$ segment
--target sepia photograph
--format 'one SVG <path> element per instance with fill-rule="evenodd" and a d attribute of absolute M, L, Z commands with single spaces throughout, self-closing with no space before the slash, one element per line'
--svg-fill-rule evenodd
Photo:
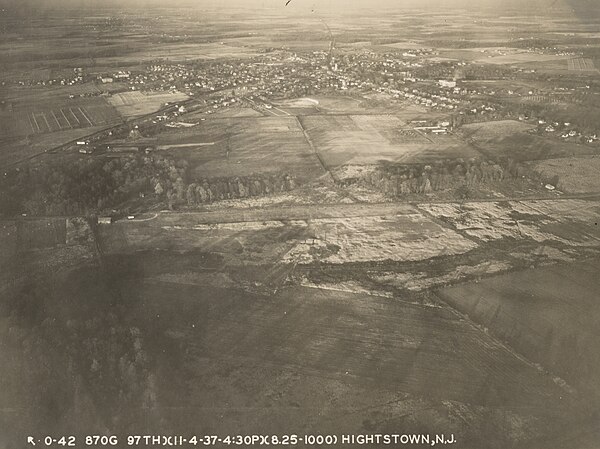
<path fill-rule="evenodd" d="M 600 0 L 0 0 L 0 449 L 81 448 L 309 448 L 600 449 Z"/>

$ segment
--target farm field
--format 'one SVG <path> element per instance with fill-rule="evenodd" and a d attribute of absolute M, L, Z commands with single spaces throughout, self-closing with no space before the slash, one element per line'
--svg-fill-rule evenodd
<path fill-rule="evenodd" d="M 349 164 L 356 165 L 377 163 L 384 161 L 407 163 L 428 162 L 441 158 L 466 158 L 482 156 L 475 149 L 453 136 L 432 136 L 412 129 L 399 117 L 391 115 L 342 115 L 338 116 L 301 117 L 300 120 L 318 151 L 328 167 L 336 167 Z"/>
<path fill-rule="evenodd" d="M 247 107 L 241 107 L 231 108 L 219 109 L 213 117 L 219 117 L 217 118 L 226 117 L 230 117 L 234 118 L 241 117 L 261 117 L 264 115 L 259 112 L 251 108 Z M 194 113 L 187 114 L 186 118 L 193 120 L 200 118 L 205 118 L 206 116 L 204 112 L 201 112 L 196 114 Z"/>
<path fill-rule="evenodd" d="M 59 102 L 61 103 L 69 99 L 69 95 L 73 95 L 78 96 L 84 94 L 96 95 L 108 89 L 123 89 L 123 85 L 115 84 L 111 86 L 105 85 L 99 85 L 94 82 L 87 82 L 82 84 L 69 85 L 35 86 L 13 86 L 7 87 L 5 93 L 7 101 L 15 102 L 17 104 L 31 107 L 48 101 Z M 74 100 L 70 100 L 70 102 L 79 101 L 79 99 Z"/>
<path fill-rule="evenodd" d="M 135 60 L 144 61 L 150 61 L 156 58 L 165 58 L 170 61 L 186 61 L 190 59 L 205 60 L 211 60 L 223 58 L 250 58 L 259 54 L 251 48 L 244 47 L 230 43 L 223 42 L 223 44 L 215 42 L 213 43 L 191 44 L 182 44 L 162 45 L 159 49 L 148 47 L 143 50 L 135 52 L 131 55 Z"/>
<path fill-rule="evenodd" d="M 298 115 L 302 115 L 334 113 L 355 113 L 359 110 L 364 109 L 361 107 L 362 99 L 349 96 L 329 97 L 325 96 L 314 96 L 310 97 L 287 99 L 275 102 L 276 106 L 285 111 Z"/>
<path fill-rule="evenodd" d="M 12 164 L 21 161 L 25 160 L 32 156 L 43 153 L 50 148 L 58 147 L 69 142 L 92 134 L 105 128 L 104 126 L 97 126 L 93 127 L 67 129 L 51 133 L 41 134 L 35 134 L 24 139 L 12 140 L 6 143 L 1 143 L 0 154 L 0 165 Z"/>
<path fill-rule="evenodd" d="M 5 125 L 2 129 L 3 133 L 0 138 L 11 138 L 36 135 L 76 129 L 108 126 L 121 122 L 119 113 L 102 98 L 92 98 L 83 100 L 49 101 L 33 105 L 18 105 L 13 112 L 0 112 L 0 120 L 3 120 Z"/>
<path fill-rule="evenodd" d="M 156 111 L 163 107 L 166 102 L 170 103 L 187 100 L 188 95 L 178 92 L 150 92 L 128 91 L 130 92 L 116 93 L 108 98 L 108 102 L 125 118 L 135 117 L 151 113 Z"/>
<path fill-rule="evenodd" d="M 258 174 L 286 172 L 304 182 L 315 179 L 325 174 L 296 120 L 294 117 L 235 117 L 211 118 L 201 122 L 193 128 L 162 132 L 156 136 L 159 145 L 175 145 L 193 143 L 212 144 L 207 146 L 171 149 L 169 153 L 172 157 L 184 159 L 188 162 L 194 177 L 201 178 L 244 176 Z"/>
<path fill-rule="evenodd" d="M 467 136 L 476 141 L 486 142 L 501 138 L 508 135 L 520 133 L 525 133 L 535 128 L 533 125 L 513 120 L 500 120 L 498 121 L 482 122 L 463 125 L 461 128 Z"/>
<path fill-rule="evenodd" d="M 581 72 L 582 71 L 596 71 L 596 68 L 592 59 L 586 58 L 573 58 L 568 60 L 568 67 L 569 71 Z"/>
<path fill-rule="evenodd" d="M 428 109 L 410 102 L 391 100 L 388 95 L 372 94 L 362 95 L 357 93 L 350 95 L 333 96 L 329 95 L 315 95 L 308 97 L 293 98 L 274 101 L 275 106 L 286 113 L 299 116 L 308 115 L 365 115 L 369 114 L 378 115 L 393 115 L 404 121 L 438 118 L 443 118 L 443 114 Z"/>
<path fill-rule="evenodd" d="M 596 257 L 587 261 L 558 265 L 497 276 L 475 283 L 471 283 L 443 289 L 439 293 L 442 298 L 454 307 L 467 314 L 476 322 L 482 325 L 530 359 L 541 364 L 553 374 L 561 377 L 577 389 L 593 395 L 597 404 L 600 399 L 600 390 L 596 375 L 600 366 L 600 358 L 596 349 L 600 343 L 596 320 L 600 305 L 597 300 L 597 294 L 600 284 L 597 274 L 600 267 L 600 262 Z"/>
<path fill-rule="evenodd" d="M 540 63 L 560 61 L 564 64 L 564 60 L 568 60 L 566 56 L 562 56 L 549 54 L 542 54 L 531 52 L 521 52 L 523 53 L 518 53 L 494 56 L 490 55 L 486 57 L 474 60 L 476 63 L 499 64 L 503 65 L 508 64 L 513 64 L 513 65 L 525 63 Z"/>

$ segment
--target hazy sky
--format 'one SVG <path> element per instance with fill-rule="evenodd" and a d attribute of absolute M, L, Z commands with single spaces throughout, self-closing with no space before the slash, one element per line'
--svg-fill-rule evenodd
<path fill-rule="evenodd" d="M 530 13 L 544 13 L 562 9 L 570 10 L 580 17 L 589 17 L 600 10 L 600 0 L 291 0 L 289 5 L 285 7 L 286 0 L 0 0 L 0 4 L 3 8 L 35 11 L 51 9 L 58 7 L 80 8 L 85 7 L 95 8 L 102 7 L 146 7 L 153 5 L 168 7 L 184 6 L 188 7 L 192 6 L 204 9 L 220 9 L 224 10 L 242 8 L 256 9 L 267 8 L 285 8 L 286 12 L 318 10 L 322 12 L 345 12 L 363 9 L 375 13 L 382 10 L 419 7 L 426 8 L 458 8 L 476 11 L 485 8 L 494 8 L 500 14 L 508 10 L 521 9 Z"/>
<path fill-rule="evenodd" d="M 598 0 L 292 0 L 286 8 L 306 8 L 315 6 L 322 9 L 337 8 L 343 9 L 368 8 L 372 9 L 381 8 L 401 8 L 407 6 L 427 5 L 432 6 L 458 6 L 476 9 L 485 6 L 495 6 L 499 8 L 520 5 L 527 7 L 546 5 L 593 6 L 600 7 Z M 156 4 L 164 6 L 193 5 L 205 8 L 253 7 L 284 7 L 287 0 L 0 0 L 0 4 L 4 6 L 15 6 L 19 4 L 27 3 L 41 7 L 46 6 L 116 6 L 121 6 L 151 4 Z"/>

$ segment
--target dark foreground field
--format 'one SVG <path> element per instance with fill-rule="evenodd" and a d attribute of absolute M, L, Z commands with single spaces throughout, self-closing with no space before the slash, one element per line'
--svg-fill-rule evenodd
<path fill-rule="evenodd" d="M 551 371 L 566 378 L 580 389 L 600 398 L 600 386 L 597 375 L 600 362 L 598 347 L 600 337 L 596 324 L 597 311 L 600 306 L 598 302 L 598 290 L 600 286 L 598 275 L 600 261 L 595 258 L 584 262 L 563 264 L 493 277 L 477 283 L 468 283 L 442 290 L 440 294 L 447 302 L 485 326 L 531 360 L 538 362 Z"/>
<path fill-rule="evenodd" d="M 555 436 L 589 429 L 589 412 L 579 393 L 527 361 L 450 308 L 434 300 L 414 304 L 408 296 L 391 297 L 282 284 L 263 284 L 265 274 L 288 269 L 268 258 L 240 266 L 232 262 L 233 243 L 224 251 L 215 235 L 215 245 L 185 250 L 181 247 L 151 249 L 133 252 L 130 247 L 113 246 L 100 260 L 95 257 L 77 269 L 59 269 L 51 278 L 34 272 L 23 275 L 29 251 L 16 252 L 11 261 L 3 261 L 7 277 L 27 276 L 23 288 L 3 305 L 1 326 L 2 356 L 2 426 L 12 431 L 2 434 L 1 447 L 19 447 L 21 435 L 37 432 L 124 434 L 129 433 L 203 434 L 254 433 L 454 433 L 460 448 L 547 448 Z M 79 245 L 94 254 L 96 246 L 80 239 Z M 44 249 L 32 244 L 40 260 Z M 231 283 L 231 275 L 247 282 Z M 102 231 L 104 238 L 117 228 Z"/>

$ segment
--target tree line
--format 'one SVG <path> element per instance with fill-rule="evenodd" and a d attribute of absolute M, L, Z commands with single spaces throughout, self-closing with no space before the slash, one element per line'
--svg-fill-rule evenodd
<path fill-rule="evenodd" d="M 526 165 L 509 158 L 497 162 L 475 159 L 465 160 L 461 159 L 440 161 L 432 164 L 388 164 L 380 166 L 355 178 L 345 180 L 345 184 L 357 184 L 373 188 L 391 197 L 399 197 L 409 194 L 420 194 L 453 189 L 461 190 L 480 187 L 484 185 L 536 175 L 529 170 Z"/>
<path fill-rule="evenodd" d="M 191 206 L 223 200 L 254 197 L 289 191 L 296 187 L 297 182 L 294 177 L 286 173 L 264 174 L 248 176 L 211 178 L 192 178 L 187 161 L 176 160 L 160 155 L 136 155 L 129 158 L 102 159 L 98 158 L 80 158 L 70 162 L 34 167 L 24 167 L 7 173 L 0 180 L 0 214 L 13 215 L 24 213 L 32 215 L 87 215 L 98 214 L 141 201 L 148 203 L 165 203 L 170 209 L 179 206 Z"/>

